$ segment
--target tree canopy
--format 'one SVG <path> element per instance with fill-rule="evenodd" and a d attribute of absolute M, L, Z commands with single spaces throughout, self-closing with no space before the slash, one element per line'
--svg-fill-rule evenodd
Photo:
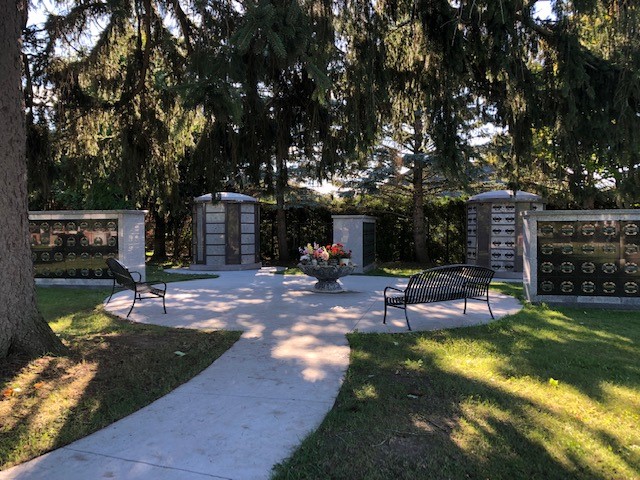
<path fill-rule="evenodd" d="M 639 138 L 638 7 L 632 2 L 608 0 L 552 1 L 550 15 L 540 17 L 536 0 L 385 1 L 267 0 L 234 2 L 190 0 L 116 0 L 105 2 L 58 2 L 40 32 L 34 26 L 26 32 L 28 144 L 32 204 L 39 207 L 91 206 L 96 207 L 132 206 L 148 208 L 160 224 L 188 213 L 189 198 L 207 191 L 240 190 L 273 195 L 279 211 L 286 209 L 291 178 L 322 180 L 366 167 L 374 149 L 391 138 L 412 155 L 426 154 L 439 172 L 464 189 L 471 165 L 489 157 L 495 176 L 509 187 L 524 187 L 559 199 L 560 204 L 582 207 L 593 206 L 606 179 L 615 186 L 615 199 L 621 207 L 637 203 Z M 471 142 L 476 125 L 489 120 L 497 127 L 494 142 L 481 148 Z M 414 204 L 419 206 L 419 171 L 414 164 Z M 288 251 L 284 228 L 279 229 L 283 252 Z"/>

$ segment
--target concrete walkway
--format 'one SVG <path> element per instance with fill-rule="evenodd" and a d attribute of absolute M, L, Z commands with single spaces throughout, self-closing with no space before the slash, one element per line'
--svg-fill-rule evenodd
<path fill-rule="evenodd" d="M 310 291 L 315 280 L 305 276 L 288 276 L 253 271 L 221 273 L 219 278 L 169 284 L 166 316 L 157 300 L 146 300 L 134 309 L 130 319 L 140 322 L 185 328 L 243 330 L 243 335 L 235 345 L 198 376 L 147 407 L 90 436 L 31 461 L 0 473 L 0 479 L 85 480 L 113 478 L 131 480 L 268 479 L 272 467 L 290 455 L 305 436 L 317 428 L 333 404 L 349 362 L 349 349 L 345 334 L 352 331 L 403 333 L 407 331 L 402 310 L 391 309 L 386 326 L 381 323 L 384 309 L 382 291 L 386 285 L 404 286 L 407 280 L 380 277 L 352 276 L 341 279 L 347 293 L 317 294 Z M 457 327 L 489 322 L 490 318 L 485 302 L 470 301 L 466 315 L 462 315 L 462 302 L 452 302 L 410 307 L 409 315 L 414 331 Z M 491 303 L 496 318 L 519 311 L 522 306 L 512 297 L 491 293 Z M 130 305 L 131 292 L 121 292 L 107 306 L 108 311 L 124 317 Z"/>

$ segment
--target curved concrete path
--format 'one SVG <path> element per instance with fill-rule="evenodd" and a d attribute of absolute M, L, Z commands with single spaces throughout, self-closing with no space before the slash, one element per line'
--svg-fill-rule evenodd
<path fill-rule="evenodd" d="M 242 330 L 244 334 L 235 345 L 198 376 L 147 407 L 92 435 L 26 463 L 0 473 L 0 479 L 90 480 L 111 478 L 132 480 L 269 479 L 272 466 L 289 456 L 305 436 L 316 429 L 333 404 L 349 362 L 349 349 L 345 334 L 352 331 L 401 333 L 407 331 L 402 310 L 390 309 L 386 327 L 381 323 L 384 309 L 382 291 L 386 285 L 406 286 L 406 280 L 382 277 L 352 276 L 341 279 L 347 293 L 319 294 L 310 292 L 315 280 L 305 276 L 284 276 L 262 271 L 224 272 L 217 278 L 168 284 L 167 316 L 158 301 L 146 300 L 136 307 L 130 317 L 134 321 L 186 328 Z M 409 314 L 414 331 L 459 327 L 489 322 L 490 318 L 485 302 L 470 301 L 466 315 L 462 315 L 462 301 L 410 307 Z M 496 318 L 519 311 L 521 306 L 514 298 L 492 293 L 492 307 Z M 129 291 L 115 295 L 106 310 L 117 315 L 125 316 L 132 298 Z"/>

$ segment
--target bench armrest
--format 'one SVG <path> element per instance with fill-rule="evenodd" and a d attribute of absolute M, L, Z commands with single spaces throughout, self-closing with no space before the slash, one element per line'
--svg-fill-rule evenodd
<path fill-rule="evenodd" d="M 137 282 L 140 282 L 141 280 L 141 276 L 140 272 L 136 271 L 129 271 L 130 274 L 134 274 L 138 275 L 138 279 Z"/>
<path fill-rule="evenodd" d="M 402 293 L 403 293 L 404 295 L 405 291 L 394 287 L 389 286 L 385 288 L 384 293 L 385 298 L 386 298 L 388 289 L 389 290 L 391 290 Z"/>

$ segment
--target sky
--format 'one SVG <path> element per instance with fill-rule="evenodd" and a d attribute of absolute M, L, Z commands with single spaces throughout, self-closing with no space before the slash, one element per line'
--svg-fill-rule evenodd
<path fill-rule="evenodd" d="M 39 24 L 45 22 L 47 11 L 54 11 L 55 9 L 54 4 L 52 0 L 39 0 L 35 6 L 30 9 L 29 14 L 29 24 Z M 535 17 L 542 19 L 548 19 L 552 17 L 551 4 L 551 0 L 538 0 L 535 5 Z"/>

